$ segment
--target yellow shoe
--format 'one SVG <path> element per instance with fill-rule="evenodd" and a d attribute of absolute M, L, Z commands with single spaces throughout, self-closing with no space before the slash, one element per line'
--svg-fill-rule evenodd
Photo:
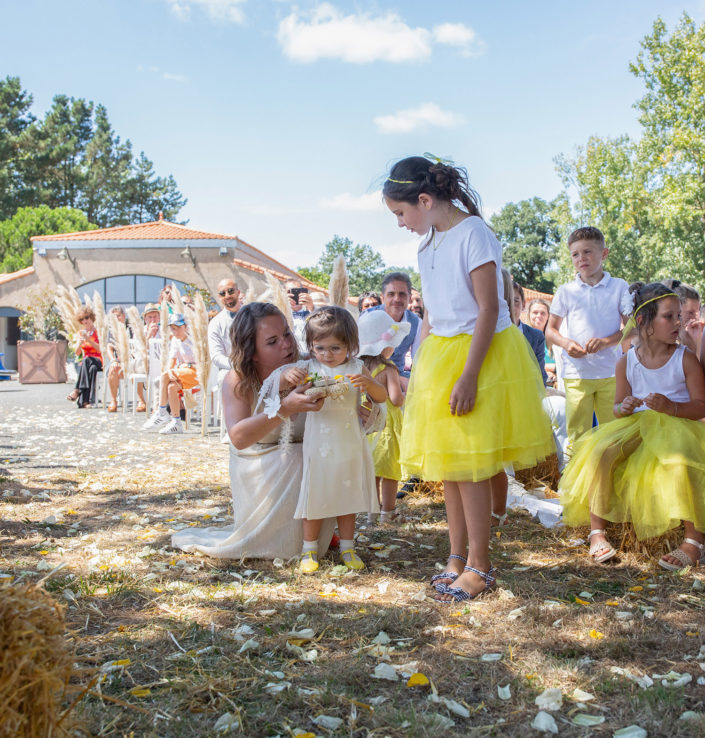
<path fill-rule="evenodd" d="M 317 552 L 310 552 L 302 553 L 297 571 L 307 574 L 314 573 L 319 567 Z"/>
<path fill-rule="evenodd" d="M 345 566 L 353 570 L 361 570 L 365 568 L 364 562 L 359 558 L 354 549 L 348 549 L 341 552 L 341 557 Z"/>

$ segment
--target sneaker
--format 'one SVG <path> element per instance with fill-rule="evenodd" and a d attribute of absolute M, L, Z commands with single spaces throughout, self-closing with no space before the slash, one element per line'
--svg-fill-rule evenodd
<path fill-rule="evenodd" d="M 182 423 L 180 418 L 171 418 L 167 425 L 158 432 L 161 434 L 181 434 L 184 432 Z"/>
<path fill-rule="evenodd" d="M 341 559 L 346 567 L 353 570 L 361 570 L 365 568 L 365 564 L 358 556 L 354 549 L 348 549 L 341 552 Z"/>
<path fill-rule="evenodd" d="M 168 413 L 160 408 L 143 424 L 143 429 L 148 430 L 153 430 L 164 425 L 170 421 L 170 417 Z"/>
<path fill-rule="evenodd" d="M 298 567 L 298 571 L 301 573 L 308 574 L 313 573 L 318 570 L 319 566 L 317 553 L 312 551 L 301 554 L 300 561 Z"/>

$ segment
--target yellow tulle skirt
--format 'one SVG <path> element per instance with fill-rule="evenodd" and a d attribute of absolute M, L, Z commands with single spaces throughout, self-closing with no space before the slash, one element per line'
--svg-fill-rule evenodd
<path fill-rule="evenodd" d="M 372 452 L 375 471 L 375 476 L 400 481 L 402 473 L 400 463 L 400 440 L 403 414 L 401 408 L 386 400 L 387 417 L 385 428 L 381 431 L 368 437 L 374 446 Z"/>
<path fill-rule="evenodd" d="M 705 531 L 705 425 L 699 422 L 670 416 L 650 409 L 602 425 L 580 437 L 559 486 L 565 525 L 572 526 L 588 524 L 590 511 L 611 522 L 631 522 L 640 540 L 658 536 L 679 525 L 682 520 L 692 521 L 698 531 Z"/>
<path fill-rule="evenodd" d="M 531 467 L 555 451 L 550 422 L 540 403 L 545 393 L 538 364 L 527 341 L 516 326 L 511 326 L 494 336 L 479 375 L 476 403 L 472 411 L 460 417 L 450 414 L 449 402 L 452 389 L 464 369 L 472 339 L 467 333 L 450 338 L 431 335 L 425 339 L 415 357 L 405 406 L 401 445 L 401 465 L 404 476 L 414 474 L 428 481 L 478 481 L 492 477 L 511 464 L 517 469 Z"/>

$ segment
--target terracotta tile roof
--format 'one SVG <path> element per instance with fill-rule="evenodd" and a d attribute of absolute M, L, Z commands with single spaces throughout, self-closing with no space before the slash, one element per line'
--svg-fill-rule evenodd
<path fill-rule="evenodd" d="M 225 239 L 233 240 L 236 236 L 217 234 L 198 230 L 160 219 L 152 222 L 86 231 L 32 237 L 32 242 L 95 240 L 137 240 L 162 239 L 166 240 Z"/>
<path fill-rule="evenodd" d="M 524 288 L 525 302 L 527 305 L 531 300 L 538 299 L 542 299 L 546 301 L 550 304 L 552 301 L 554 296 L 552 294 L 544 293 L 533 290 L 529 288 Z"/>
<path fill-rule="evenodd" d="M 273 269 L 269 269 L 265 268 L 260 265 L 238 258 L 234 258 L 232 263 L 250 271 L 262 274 L 268 272 L 280 281 L 299 281 L 304 285 L 327 294 L 328 290 L 313 283 L 293 271 L 287 274 Z"/>
<path fill-rule="evenodd" d="M 32 266 L 13 272 L 9 273 L 0 274 L 0 285 L 8 282 L 34 274 L 35 270 L 36 269 Z"/>
<path fill-rule="evenodd" d="M 285 274 L 273 269 L 266 269 L 261 266 L 245 260 L 234 258 L 232 263 L 242 268 L 262 274 L 268 272 L 273 275 L 276 279 L 283 282 L 294 281 L 299 281 L 303 285 L 307 286 L 311 292 L 320 292 L 329 296 L 329 290 L 308 280 L 294 271 L 295 277 L 290 274 Z M 358 298 L 351 296 L 348 301 L 352 305 L 357 306 Z"/>

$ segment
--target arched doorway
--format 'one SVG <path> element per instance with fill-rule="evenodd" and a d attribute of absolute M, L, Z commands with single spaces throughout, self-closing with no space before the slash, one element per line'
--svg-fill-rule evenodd
<path fill-rule="evenodd" d="M 18 320 L 22 313 L 20 310 L 12 307 L 0 307 L 0 351 L 3 355 L 0 359 L 6 369 L 17 370 L 17 343 L 20 338 L 20 332 Z"/>

